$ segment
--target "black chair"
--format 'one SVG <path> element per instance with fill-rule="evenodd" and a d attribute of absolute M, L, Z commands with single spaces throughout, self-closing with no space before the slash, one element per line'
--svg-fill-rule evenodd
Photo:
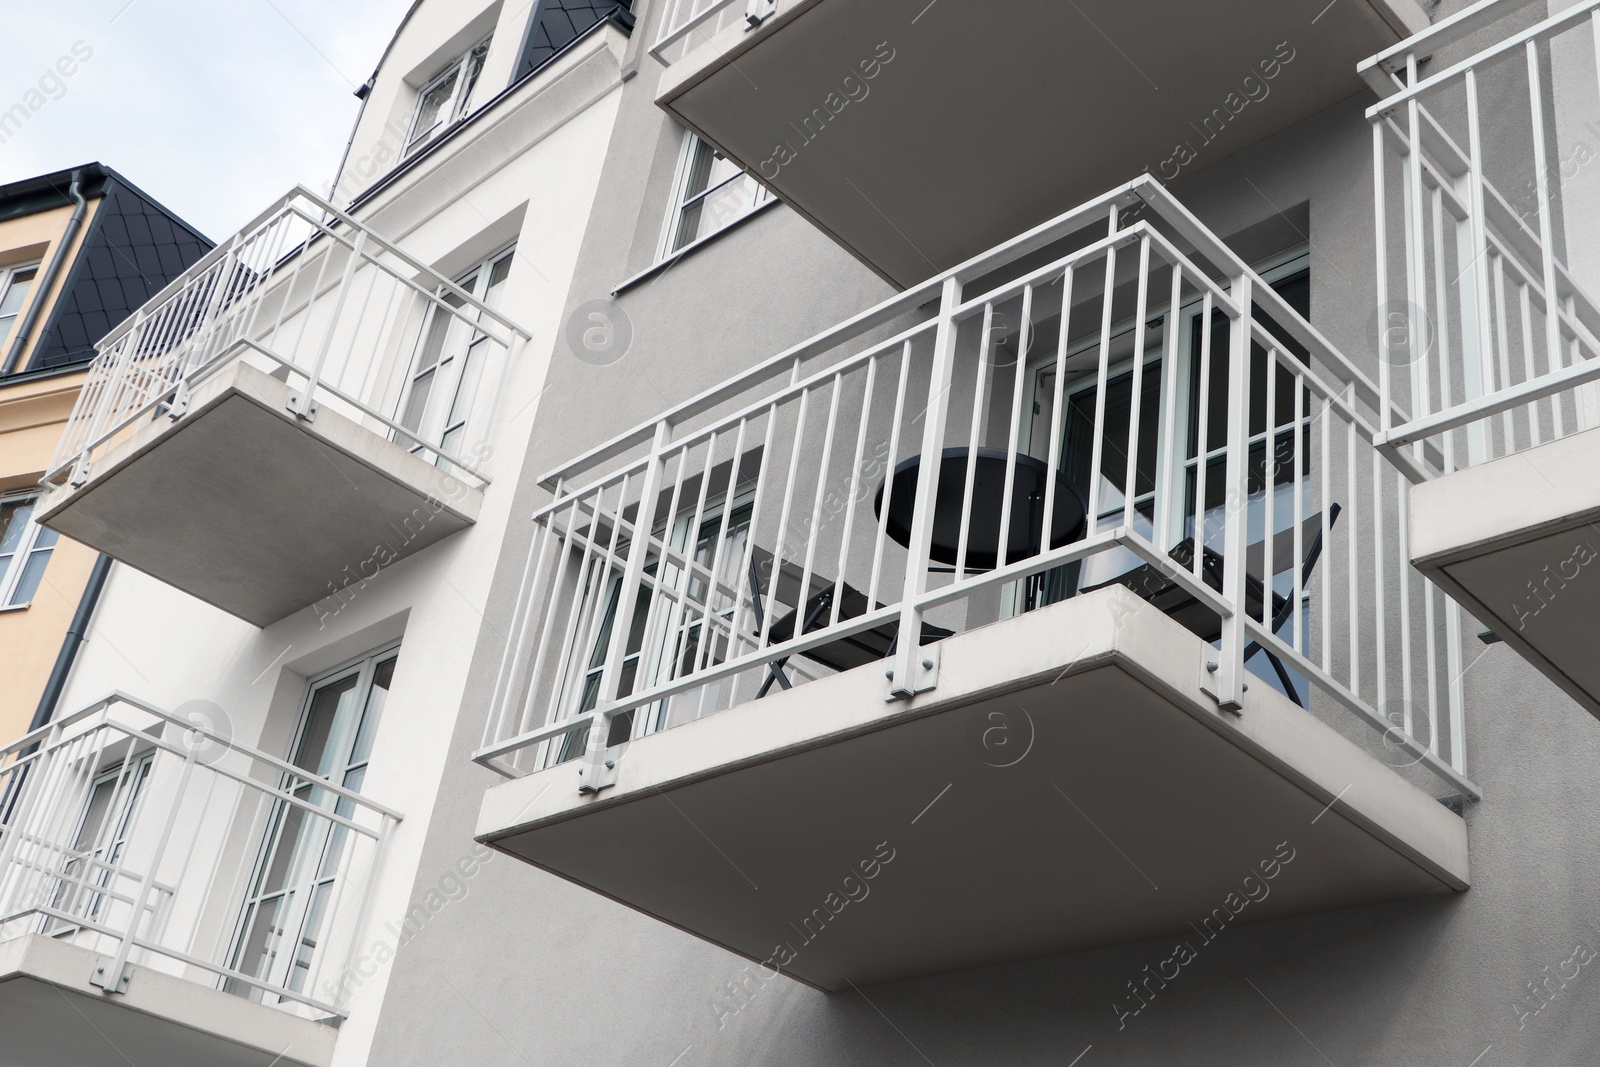
<path fill-rule="evenodd" d="M 1221 619 L 1213 610 L 1170 576 L 1170 568 L 1145 563 L 1109 580 L 1078 590 L 1084 594 L 1116 584 L 1124 585 L 1207 642 L 1218 640 L 1221 635 Z M 1246 611 L 1251 618 L 1262 619 L 1270 578 L 1262 574 L 1265 567 L 1265 543 L 1261 541 L 1246 548 Z M 1303 521 L 1301 535 L 1306 555 L 1301 564 L 1301 588 L 1307 586 L 1322 550 L 1322 516 L 1320 512 Z M 1243 650 L 1246 661 L 1258 651 L 1264 652 L 1289 698 L 1304 708 L 1294 683 L 1280 657 L 1254 640 Z M 1200 575 L 1208 586 L 1220 593 L 1223 588 L 1223 557 L 1210 548 L 1202 548 Z M 1271 593 L 1270 631 L 1275 635 L 1291 618 L 1294 608 L 1293 598 Z M 1185 571 L 1193 572 L 1195 543 L 1193 538 L 1186 538 L 1169 551 L 1169 557 Z M 1287 559 L 1293 548 L 1293 528 L 1273 535 L 1274 559 Z M 1340 505 L 1333 502 L 1328 511 L 1328 527 L 1331 531 L 1341 511 Z"/>
<path fill-rule="evenodd" d="M 828 582 L 813 575 L 811 585 L 818 588 L 803 604 L 773 619 L 768 635 L 771 644 L 786 642 L 799 634 L 811 633 L 830 625 L 835 599 L 839 600 L 839 622 L 857 618 L 869 612 L 867 596 L 845 582 Z M 897 648 L 899 620 L 895 620 L 796 654 L 839 672 L 887 659 Z M 798 568 L 782 565 L 766 553 L 752 552 L 749 571 L 757 635 L 765 623 L 765 597 L 785 577 L 791 578 L 796 594 L 799 584 Z M 775 682 L 783 689 L 793 688 L 786 671 L 789 655 L 773 660 L 755 699 L 764 697 Z M 920 643 L 925 645 L 954 635 L 952 631 L 924 622 Z M 771 564 L 772 577 L 767 594 L 762 587 L 758 554 Z"/>

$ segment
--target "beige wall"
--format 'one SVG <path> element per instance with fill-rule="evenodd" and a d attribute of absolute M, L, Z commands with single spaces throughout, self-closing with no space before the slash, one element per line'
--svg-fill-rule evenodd
<path fill-rule="evenodd" d="M 28 608 L 0 610 L 0 745 L 26 732 L 97 555 L 87 547 L 62 539 L 55 548 L 37 593 Z M 87 373 L 81 371 L 9 384 L 0 379 L 0 493 L 36 485 L 46 469 Z M 65 206 L 25 217 L 0 222 L 0 266 L 37 260 L 48 263 L 60 240 L 73 208 Z M 71 269 L 65 263 L 49 293 L 31 293 L 31 299 L 46 301 L 18 366 L 23 368 Z M 72 251 L 75 255 L 100 200 L 91 201 Z M 5 338 L 2 351 L 9 351 L 12 338 Z"/>

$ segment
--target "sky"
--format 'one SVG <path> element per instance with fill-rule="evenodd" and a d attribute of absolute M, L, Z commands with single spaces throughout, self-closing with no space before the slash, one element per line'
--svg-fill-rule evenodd
<path fill-rule="evenodd" d="M 113 168 L 215 241 L 230 235 L 297 182 L 323 193 L 331 183 L 360 105 L 353 93 L 369 76 L 412 0 L 0 0 L 0 116 L 22 104 L 27 120 L 14 128 L 0 127 L 0 184 L 96 160 Z"/>

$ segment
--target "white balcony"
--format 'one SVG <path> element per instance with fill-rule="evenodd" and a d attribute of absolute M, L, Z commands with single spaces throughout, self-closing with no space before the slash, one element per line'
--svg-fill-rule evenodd
<path fill-rule="evenodd" d="M 1052 3 L 995 0 L 931 3 L 924 0 L 675 0 L 656 25 L 652 54 L 671 64 L 662 77 L 656 100 L 889 281 L 908 286 L 947 269 L 1137 173 L 1148 171 L 1167 181 L 1187 176 L 1362 91 L 1357 61 L 1429 25 L 1417 0 L 1342 0 L 1319 12 L 1275 0 L 1133 3 L 1111 0 Z"/>
<path fill-rule="evenodd" d="M 1377 389 L 1294 310 L 1297 275 L 1285 267 L 1268 283 L 1146 176 L 834 328 L 550 473 L 479 761 L 513 779 L 490 790 L 480 811 L 479 840 L 758 961 L 798 936 L 806 945 L 782 970 L 827 989 L 1183 930 L 1285 841 L 1307 859 L 1252 919 L 1467 887 L 1466 824 L 1437 800 L 1479 795 L 1466 773 L 1459 609 L 1409 566 L 1403 511 L 1414 470 L 1375 449 Z M 853 909 L 819 938 L 802 931 L 809 915 L 883 845 L 903 858 L 870 889 L 892 903 Z M 1008 886 L 1006 908 L 980 907 L 981 884 Z"/>
<path fill-rule="evenodd" d="M 44 524 L 252 623 L 268 625 L 472 524 L 481 499 L 483 446 L 507 363 L 528 334 L 493 307 L 504 273 L 488 267 L 454 283 L 303 189 L 297 189 L 203 259 L 104 340 L 46 479 L 56 486 L 41 511 Z"/>
<path fill-rule="evenodd" d="M 0 753 L 0 1061 L 64 1067 L 115 1060 L 186 1065 L 327 1065 L 349 988 L 346 969 L 362 925 L 385 841 L 400 816 L 343 784 L 236 743 L 201 715 L 181 717 L 118 693 L 40 729 Z"/>
<path fill-rule="evenodd" d="M 1379 246 L 1377 265 L 1384 414 L 1380 444 L 1389 455 L 1410 459 L 1422 479 L 1410 501 L 1412 562 L 1588 710 L 1600 716 L 1600 673 L 1590 652 L 1600 593 L 1588 566 L 1600 553 L 1592 523 L 1600 516 L 1600 411 L 1595 382 L 1600 379 L 1600 311 L 1592 300 L 1600 275 L 1592 240 L 1600 206 L 1584 172 L 1593 135 L 1583 124 L 1600 104 L 1592 63 L 1600 34 L 1600 3 L 1585 0 L 1543 20 L 1521 13 L 1527 4 L 1501 1 L 1477 5 L 1363 66 L 1386 99 L 1368 111 L 1374 130 Z M 1472 55 L 1448 51 L 1468 35 L 1493 42 Z M 1417 63 L 1425 55 L 1447 56 L 1422 76 Z"/>

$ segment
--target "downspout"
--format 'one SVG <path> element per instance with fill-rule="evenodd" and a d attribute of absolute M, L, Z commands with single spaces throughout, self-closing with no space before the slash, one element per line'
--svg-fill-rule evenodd
<path fill-rule="evenodd" d="M 355 137 L 359 129 L 368 100 L 375 84 L 376 73 L 353 93 L 360 101 L 357 114 L 339 164 L 334 181 L 329 188 L 328 200 L 338 207 L 338 190 L 343 178 Z"/>
<path fill-rule="evenodd" d="M 78 653 L 88 629 L 95 608 L 111 568 L 112 558 L 101 553 L 96 560 L 36 709 L 29 731 L 37 730 L 51 721 Z"/>
<path fill-rule="evenodd" d="M 87 202 L 81 191 L 82 169 L 73 171 L 69 194 L 74 203 L 74 209 L 56 249 L 35 286 L 33 298 L 4 361 L 0 365 L 0 375 L 12 373 L 16 367 L 29 338 L 45 306 L 56 279 L 68 257 L 87 210 Z"/>

